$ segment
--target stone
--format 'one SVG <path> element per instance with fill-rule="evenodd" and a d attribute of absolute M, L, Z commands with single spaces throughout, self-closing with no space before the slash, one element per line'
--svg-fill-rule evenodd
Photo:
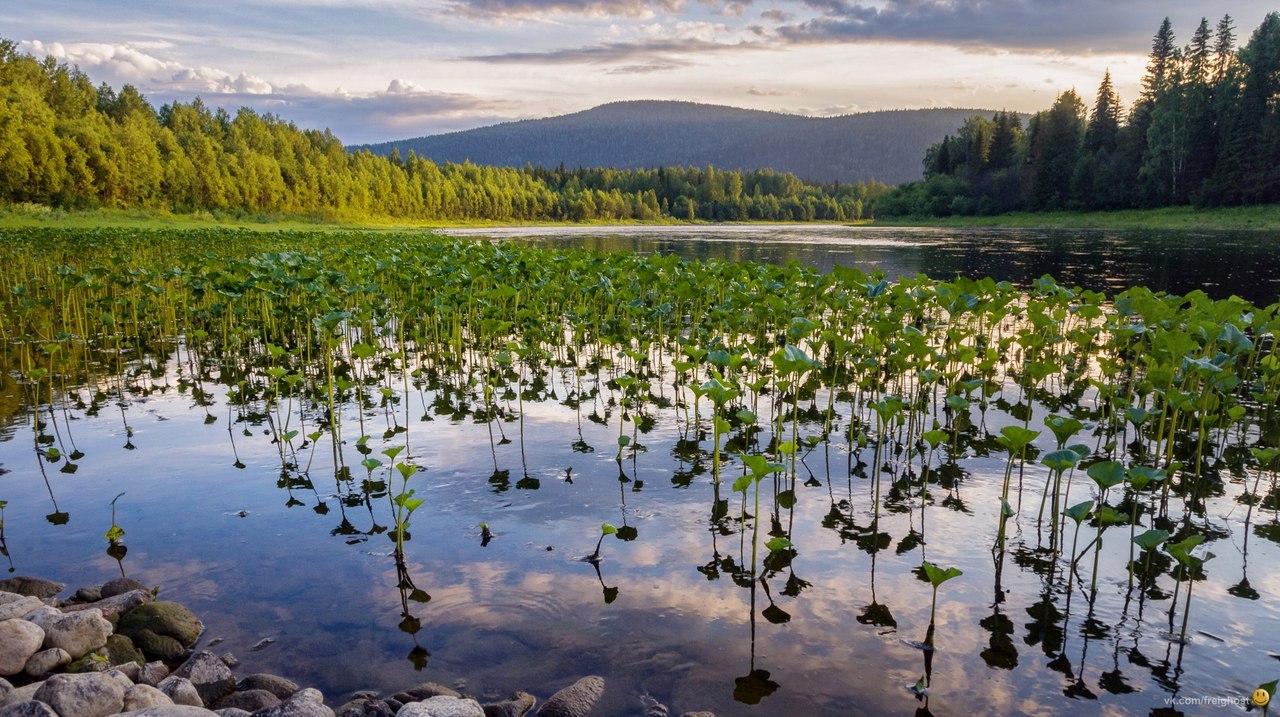
<path fill-rule="evenodd" d="M 102 599 L 102 585 L 97 586 L 88 586 L 77 589 L 74 599 L 82 603 L 90 603 L 98 601 Z"/>
<path fill-rule="evenodd" d="M 0 709 L 0 717 L 59 717 L 55 711 L 49 706 L 42 702 L 32 700 L 28 700 L 12 704 L 10 704 Z"/>
<path fill-rule="evenodd" d="M 28 685 L 12 689 L 5 697 L 5 704 L 13 704 L 19 702 L 33 700 L 35 693 L 44 685 L 43 681 L 38 682 L 34 682 Z"/>
<path fill-rule="evenodd" d="M 164 705 L 123 713 L 117 717 L 214 717 L 216 713 L 200 707 L 180 705 Z"/>
<path fill-rule="evenodd" d="M 40 650 L 45 638 L 45 632 L 34 623 L 24 620 L 10 620 L 0 623 L 0 676 L 10 676 L 23 672 L 28 660 Z"/>
<path fill-rule="evenodd" d="M 236 668 L 241 662 L 230 652 L 225 652 L 220 655 L 219 658 L 228 668 Z"/>
<path fill-rule="evenodd" d="M 504 701 L 496 703 L 490 703 L 482 705 L 486 717 L 523 717 L 530 712 L 536 704 L 536 698 L 531 694 L 524 692 L 516 692 L 511 697 Z"/>
<path fill-rule="evenodd" d="M 0 621 L 10 620 L 16 618 L 22 618 L 37 610 L 47 606 L 38 598 L 26 596 L 19 596 L 17 599 L 0 605 Z"/>
<path fill-rule="evenodd" d="M 140 710 L 150 707 L 174 705 L 172 699 L 157 688 L 147 685 L 138 684 L 132 686 L 126 690 L 123 700 L 123 709 L 127 711 Z"/>
<path fill-rule="evenodd" d="M 204 704 L 195 686 L 188 679 L 171 675 L 163 679 L 156 687 L 168 696 L 176 705 L 183 705 L 203 707 Z"/>
<path fill-rule="evenodd" d="M 66 651 L 59 648 L 52 648 L 37 652 L 30 657 L 25 666 L 23 672 L 32 678 L 41 679 L 58 668 L 67 665 L 71 662 L 71 657 Z"/>
<path fill-rule="evenodd" d="M 66 651 L 74 661 L 93 651 L 105 646 L 107 639 L 112 633 L 112 624 L 103 617 L 101 611 L 93 608 L 82 611 L 67 614 L 45 629 L 45 648 L 60 648 Z"/>
<path fill-rule="evenodd" d="M 138 662 L 127 662 L 119 665 L 113 665 L 111 669 L 119 672 L 127 677 L 132 682 L 137 683 L 141 667 Z"/>
<path fill-rule="evenodd" d="M 215 711 L 215 714 L 221 717 L 252 717 L 252 714 L 244 710 L 237 708 L 224 708 Z"/>
<path fill-rule="evenodd" d="M 397 711 L 385 701 L 374 697 L 357 697 L 338 708 L 335 712 L 336 717 L 395 717 Z"/>
<path fill-rule="evenodd" d="M 135 591 L 142 591 L 151 594 L 146 585 L 136 580 L 124 577 L 120 577 L 109 581 L 100 586 L 100 590 L 101 598 L 110 598 L 119 595 Z"/>
<path fill-rule="evenodd" d="M 272 707 L 253 713 L 253 717 L 334 717 L 334 711 L 323 704 L 323 694 L 313 688 L 307 688 L 298 691 L 287 699 Z"/>
<path fill-rule="evenodd" d="M 0 591 L 10 592 L 42 599 L 54 597 L 66 588 L 65 584 L 45 579 L 26 576 L 14 576 L 0 581 Z"/>
<path fill-rule="evenodd" d="M 226 695 L 213 704 L 213 707 L 220 709 L 227 708 L 239 708 L 251 713 L 277 705 L 282 700 L 266 690 L 254 689 L 243 691 L 236 691 Z"/>
<path fill-rule="evenodd" d="M 667 707 L 654 698 L 648 695 L 641 696 L 641 705 L 645 708 L 644 717 L 669 717 L 669 711 Z"/>
<path fill-rule="evenodd" d="M 66 613 L 70 613 L 93 609 L 99 610 L 104 618 L 113 623 L 117 622 L 122 615 L 142 605 L 152 602 L 154 598 L 149 591 L 142 590 L 137 590 L 104 598 L 95 602 L 65 606 L 62 610 Z"/>
<path fill-rule="evenodd" d="M 597 676 L 588 676 L 580 679 L 571 685 L 557 692 L 545 702 L 537 714 L 541 717 L 587 717 L 604 692 L 605 685 L 604 678 Z"/>
<path fill-rule="evenodd" d="M 187 653 L 187 649 L 175 638 L 165 635 L 159 635 L 146 628 L 129 636 L 137 647 L 142 651 L 145 657 L 163 660 L 175 660 Z"/>
<path fill-rule="evenodd" d="M 461 697 L 460 693 L 446 686 L 433 682 L 425 682 L 395 694 L 392 698 L 402 703 L 418 702 L 436 696 L 447 696 L 457 698 Z"/>
<path fill-rule="evenodd" d="M 681 715 L 681 717 L 716 717 L 715 713 L 708 711 L 694 711 L 692 712 L 686 712 Z"/>
<path fill-rule="evenodd" d="M 147 663 L 141 667 L 135 681 L 140 684 L 145 684 L 153 686 L 157 686 L 165 678 L 169 675 L 169 669 L 163 662 L 155 661 Z"/>
<path fill-rule="evenodd" d="M 260 689 L 271 693 L 281 700 L 285 700 L 300 690 L 299 685 L 282 677 L 263 673 L 254 673 L 243 678 L 236 684 L 236 690 L 243 691 Z"/>
<path fill-rule="evenodd" d="M 29 621 L 45 630 L 58 620 L 62 619 L 65 615 L 61 610 L 43 604 L 41 607 L 24 616 L 23 619 Z"/>
<path fill-rule="evenodd" d="M 147 630 L 158 635 L 165 636 L 175 639 L 185 647 L 191 647 L 203 632 L 204 626 L 189 609 L 175 602 L 167 601 L 155 601 L 137 607 L 121 616 L 117 630 L 122 634 L 136 638 L 137 633 Z"/>
<path fill-rule="evenodd" d="M 146 663 L 146 659 L 141 650 L 137 648 L 131 639 L 123 635 L 113 634 L 108 637 L 105 645 L 110 665 L 134 664 L 136 666 L 140 666 Z"/>
<path fill-rule="evenodd" d="M 55 712 L 64 717 L 105 717 L 122 712 L 124 694 L 126 689 L 118 679 L 106 673 L 74 674 L 63 673 L 50 676 L 35 694 L 34 699 L 48 704 Z"/>
<path fill-rule="evenodd" d="M 405 704 L 397 713 L 397 717 L 485 717 L 485 712 L 476 701 L 438 694 L 423 701 Z"/>
<path fill-rule="evenodd" d="M 14 689 L 13 684 L 4 678 L 0 678 L 0 705 L 4 705 L 6 696 Z"/>
<path fill-rule="evenodd" d="M 172 675 L 190 680 L 200 695 L 204 705 L 212 705 L 225 695 L 235 690 L 236 682 L 229 667 L 216 655 L 207 651 L 198 651 L 172 673 Z"/>

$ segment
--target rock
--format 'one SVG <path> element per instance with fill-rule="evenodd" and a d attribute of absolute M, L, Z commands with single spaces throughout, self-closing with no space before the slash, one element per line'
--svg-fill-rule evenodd
<path fill-rule="evenodd" d="M 14 576 L 0 581 L 0 591 L 15 593 L 40 599 L 52 598 L 65 589 L 65 584 L 39 578 L 24 576 Z"/>
<path fill-rule="evenodd" d="M 45 638 L 45 632 L 34 623 L 24 620 L 8 620 L 0 623 L 0 676 L 15 675 L 22 672 L 30 658 L 40 650 Z"/>
<path fill-rule="evenodd" d="M 87 654 L 77 660 L 72 661 L 67 667 L 66 671 L 72 673 L 85 673 L 104 672 L 110 668 L 109 661 L 106 655 L 102 652 L 95 651 Z"/>
<path fill-rule="evenodd" d="M 516 692 L 508 699 L 502 702 L 486 704 L 482 706 L 486 717 L 523 717 L 532 710 L 536 703 L 536 698 L 531 694 L 524 692 Z"/>
<path fill-rule="evenodd" d="M 605 685 L 604 678 L 597 676 L 588 676 L 557 692 L 545 702 L 537 714 L 541 717 L 587 717 L 604 692 Z"/>
<path fill-rule="evenodd" d="M 143 629 L 130 636 L 137 647 L 143 652 L 145 657 L 163 660 L 175 660 L 187 653 L 187 649 L 177 639 L 164 635 L 159 635 L 147 629 Z"/>
<path fill-rule="evenodd" d="M 217 713 L 199 707 L 179 705 L 167 705 L 146 708 L 121 714 L 117 717 L 214 717 Z"/>
<path fill-rule="evenodd" d="M 443 695 L 437 695 L 429 698 L 424 701 L 410 703 L 405 705 L 397 712 L 397 717 L 485 717 L 485 712 L 476 701 Z"/>
<path fill-rule="evenodd" d="M 323 695 L 318 690 L 310 688 L 300 690 L 287 699 L 272 707 L 253 713 L 253 717 L 334 717 L 334 711 L 323 704 Z"/>
<path fill-rule="evenodd" d="M 111 669 L 119 672 L 124 675 L 132 682 L 137 682 L 141 667 L 137 662 L 127 662 L 119 665 L 113 665 Z"/>
<path fill-rule="evenodd" d="M 425 682 L 395 694 L 392 698 L 402 703 L 419 702 L 437 696 L 446 696 L 460 698 L 461 694 L 450 688 L 434 682 Z"/>
<path fill-rule="evenodd" d="M 200 695 L 204 705 L 212 705 L 225 695 L 235 690 L 236 682 L 229 668 L 213 653 L 201 650 L 193 655 L 171 674 L 176 677 L 187 678 L 193 684 Z"/>
<path fill-rule="evenodd" d="M 152 686 L 156 686 L 169 675 L 169 668 L 162 662 L 156 661 L 147 663 L 141 667 L 135 681 L 140 684 L 146 684 Z"/>
<path fill-rule="evenodd" d="M 168 696 L 176 705 L 183 705 L 203 707 L 204 705 L 199 693 L 194 685 L 186 678 L 170 675 L 159 682 L 157 688 Z"/>
<path fill-rule="evenodd" d="M 124 614 L 120 619 L 118 626 L 118 632 L 134 638 L 142 631 L 147 630 L 157 635 L 173 638 L 186 647 L 193 645 L 205 628 L 195 615 L 185 607 L 175 602 L 167 601 L 155 601 L 137 607 Z"/>
<path fill-rule="evenodd" d="M 336 717 L 395 717 L 397 711 L 385 701 L 374 697 L 357 697 L 335 710 Z"/>
<path fill-rule="evenodd" d="M 150 591 L 144 583 L 128 578 L 127 577 L 116 578 L 103 584 L 100 588 L 101 598 L 109 598 L 131 592 L 136 591 L 142 591 L 150 595 Z"/>
<path fill-rule="evenodd" d="M 150 592 L 143 590 L 136 590 L 105 598 L 95 602 L 65 606 L 62 610 L 66 613 L 70 613 L 93 609 L 99 610 L 104 618 L 113 623 L 117 622 L 122 615 L 142 605 L 152 602 L 153 598 Z"/>
<path fill-rule="evenodd" d="M 96 608 L 67 614 L 47 628 L 44 643 L 46 648 L 62 648 L 75 660 L 105 645 L 108 637 L 112 634 L 112 626 Z"/>
<path fill-rule="evenodd" d="M 5 704 L 12 704 L 25 701 L 33 700 L 35 693 L 44 685 L 43 681 L 41 681 L 13 689 L 6 695 Z"/>
<path fill-rule="evenodd" d="M 667 707 L 649 695 L 643 695 L 641 698 L 641 703 L 645 710 L 644 717 L 669 717 L 669 711 Z"/>
<path fill-rule="evenodd" d="M 38 626 L 43 630 L 47 630 L 51 625 L 66 615 L 60 610 L 43 604 L 40 608 L 24 616 L 23 619 L 32 623 Z"/>
<path fill-rule="evenodd" d="M 41 679 L 57 668 L 67 665 L 71 662 L 71 656 L 59 647 L 37 652 L 29 658 L 25 666 L 23 672 L 32 678 Z"/>
<path fill-rule="evenodd" d="M 0 604 L 0 621 L 2 621 L 25 617 L 31 613 L 47 606 L 38 598 L 26 596 L 18 596 L 17 599 Z"/>
<path fill-rule="evenodd" d="M 228 668 L 236 668 L 241 662 L 230 652 L 225 652 L 218 657 Z"/>
<path fill-rule="evenodd" d="M 104 673 L 82 674 L 64 674 L 50 676 L 35 694 L 34 699 L 48 704 L 55 712 L 64 717 L 105 717 L 122 712 L 125 689 L 121 680 L 112 675 Z"/>
<path fill-rule="evenodd" d="M 225 708 L 214 711 L 220 717 L 252 717 L 251 713 L 250 713 L 238 708 Z"/>
<path fill-rule="evenodd" d="M 74 598 L 82 603 L 92 603 L 102 599 L 102 585 L 97 586 L 88 586 L 77 589 Z"/>
<path fill-rule="evenodd" d="M 28 700 L 8 705 L 0 709 L 0 717 L 58 717 L 57 713 L 50 707 L 42 702 L 32 700 Z"/>
<path fill-rule="evenodd" d="M 123 635 L 113 634 L 107 638 L 105 646 L 110 664 L 114 666 L 118 665 L 131 664 L 139 667 L 147 662 L 141 650 L 136 647 L 131 639 Z"/>
<path fill-rule="evenodd" d="M 224 696 L 212 706 L 219 709 L 228 708 L 239 708 L 251 713 L 277 705 L 281 700 L 273 694 L 265 690 L 255 689 L 243 691 L 236 691 Z"/>
<path fill-rule="evenodd" d="M 172 699 L 158 689 L 148 685 L 139 684 L 132 686 L 126 690 L 123 700 L 123 709 L 127 711 L 144 709 L 150 707 L 174 705 Z"/>
<path fill-rule="evenodd" d="M 300 690 L 299 686 L 294 682 L 278 676 L 262 673 L 254 673 L 243 678 L 236 684 L 236 690 L 240 691 L 257 690 L 264 690 L 271 693 L 281 700 L 287 699 Z"/>
<path fill-rule="evenodd" d="M 716 717 L 715 714 L 709 711 L 696 711 L 694 712 L 687 712 L 682 714 L 681 717 Z"/>
<path fill-rule="evenodd" d="M 13 684 L 4 678 L 0 678 L 0 705 L 4 705 L 6 696 L 14 689 Z"/>

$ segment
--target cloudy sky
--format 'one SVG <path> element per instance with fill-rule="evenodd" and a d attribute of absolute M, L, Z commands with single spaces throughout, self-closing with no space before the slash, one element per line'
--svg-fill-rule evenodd
<path fill-rule="evenodd" d="M 619 99 L 678 99 L 821 116 L 882 109 L 950 106 L 1034 111 L 1048 106 L 1057 93 L 1073 86 L 1089 98 L 1108 67 L 1126 103 L 1135 97 L 1152 36 L 1165 15 L 1171 18 L 1179 43 L 1186 43 L 1202 15 L 1232 14 L 1243 40 L 1273 7 L 1257 0 L 728 0 L 220 0 L 43 0 L 0 5 L 0 32 L 29 53 L 76 64 L 97 82 L 134 84 L 156 104 L 200 96 L 208 103 L 231 108 L 247 105 L 309 127 L 329 127 L 347 143 L 380 141 L 463 129 L 515 119 L 565 114 Z"/>

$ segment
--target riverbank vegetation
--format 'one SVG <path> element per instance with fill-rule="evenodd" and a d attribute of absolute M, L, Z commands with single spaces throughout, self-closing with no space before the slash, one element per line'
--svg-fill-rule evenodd
<path fill-rule="evenodd" d="M 1177 206 L 1240 206 L 1280 202 L 1280 58 L 1280 13 L 1269 14 L 1243 47 L 1237 48 L 1234 21 L 1225 15 L 1214 29 L 1203 19 L 1185 47 L 1178 47 L 1171 23 L 1166 18 L 1155 35 L 1140 96 L 1126 112 L 1107 72 L 1090 109 L 1073 89 L 1062 93 L 1051 108 L 1031 117 L 1025 128 L 1017 115 L 1005 111 L 990 119 L 975 115 L 956 134 L 931 147 L 924 158 L 925 180 L 898 186 L 877 204 L 877 213 L 888 216 L 956 216 L 993 215 L 1011 212 L 1094 211 Z"/>
<path fill-rule="evenodd" d="M 132 209 L 182 213 L 263 214 L 349 222 L 550 221 L 691 220 L 840 221 L 861 219 L 885 186 L 874 183 L 816 185 L 774 171 L 721 171 L 712 167 L 641 170 L 499 168 L 470 164 L 438 164 L 414 155 L 379 157 L 367 151 L 349 152 L 332 132 L 300 128 L 275 116 L 243 108 L 233 115 L 200 102 L 166 104 L 157 110 L 134 87 L 97 86 L 77 68 L 20 54 L 12 41 L 0 41 L 0 203 L 33 203 L 52 207 Z"/>

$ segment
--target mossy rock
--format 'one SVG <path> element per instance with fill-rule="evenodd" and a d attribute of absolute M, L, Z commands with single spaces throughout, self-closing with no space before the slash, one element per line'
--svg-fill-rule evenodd
<path fill-rule="evenodd" d="M 110 664 L 114 666 L 133 662 L 141 666 L 146 665 L 146 659 L 143 654 L 129 637 L 117 633 L 107 637 L 106 648 Z"/>
<path fill-rule="evenodd" d="M 203 625 L 191 611 L 179 603 L 168 601 L 156 601 L 135 608 L 122 616 L 116 632 L 134 638 L 136 643 L 138 634 L 145 630 L 160 636 L 165 636 L 175 639 L 184 647 L 192 646 L 203 631 Z"/>
<path fill-rule="evenodd" d="M 161 660 L 176 660 L 187 653 L 187 648 L 175 639 L 166 635 L 159 635 L 146 628 L 134 634 L 132 639 L 135 645 L 149 658 Z"/>
<path fill-rule="evenodd" d="M 82 657 L 70 663 L 67 667 L 67 672 L 72 673 L 78 673 L 101 672 L 108 670 L 110 666 L 109 659 L 104 650 L 100 650 L 87 653 Z"/>

